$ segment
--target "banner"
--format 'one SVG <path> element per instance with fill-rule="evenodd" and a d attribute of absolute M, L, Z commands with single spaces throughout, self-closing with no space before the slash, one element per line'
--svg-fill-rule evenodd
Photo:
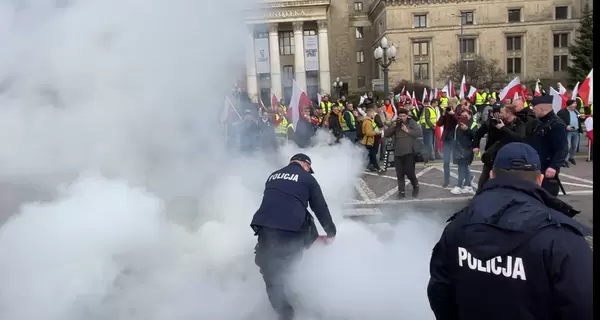
<path fill-rule="evenodd" d="M 270 67 L 269 44 L 269 38 L 258 38 L 254 40 L 254 49 L 256 65 L 256 70 L 258 74 L 270 74 Z"/>
<path fill-rule="evenodd" d="M 308 36 L 304 36 L 304 40 L 305 62 L 305 71 L 315 71 L 319 70 L 318 49 L 318 35 L 310 35 Z"/>

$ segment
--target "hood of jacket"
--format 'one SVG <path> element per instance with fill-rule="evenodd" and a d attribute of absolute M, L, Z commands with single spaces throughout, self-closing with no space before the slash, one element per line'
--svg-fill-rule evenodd
<path fill-rule="evenodd" d="M 470 205 L 452 218 L 459 222 L 459 227 L 457 240 L 474 256 L 483 261 L 510 253 L 525 243 L 543 229 L 548 227 L 563 228 L 569 228 L 578 234 L 585 235 L 590 232 L 587 228 L 567 216 L 567 212 L 573 209 L 534 183 L 516 178 L 506 177 L 492 179 L 485 184 L 481 193 L 474 197 Z"/>

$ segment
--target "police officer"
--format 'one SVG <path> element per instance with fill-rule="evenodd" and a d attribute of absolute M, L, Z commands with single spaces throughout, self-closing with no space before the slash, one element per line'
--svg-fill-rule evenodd
<path fill-rule="evenodd" d="M 552 108 L 553 96 L 547 95 L 536 97 L 532 100 L 532 109 L 535 115 L 538 119 L 532 133 L 527 136 L 526 142 L 532 146 L 538 153 L 541 161 L 541 168 L 545 178 L 542 185 L 551 195 L 558 196 L 560 185 L 560 181 L 558 177 L 560 169 L 564 164 L 568 154 L 567 131 L 566 126 L 554 112 Z"/>
<path fill-rule="evenodd" d="M 252 219 L 251 226 L 258 238 L 258 243 L 255 249 L 255 262 L 259 268 L 265 282 L 268 296 L 272 306 L 279 316 L 279 320 L 291 320 L 294 316 L 294 311 L 286 295 L 285 286 L 285 276 L 291 263 L 301 254 L 304 248 L 309 246 L 319 237 L 311 214 L 306 210 L 309 204 L 327 234 L 328 241 L 332 241 L 336 234 L 336 228 L 318 182 L 312 175 L 311 159 L 306 155 L 301 153 L 293 156 L 288 166 L 272 173 L 266 181 L 262 202 L 259 208 Z"/>
<path fill-rule="evenodd" d="M 437 320 L 481 320 L 528 319 L 532 320 L 561 319 L 591 320 L 593 307 L 592 294 L 592 250 L 588 240 L 589 230 L 569 217 L 570 213 L 564 203 L 546 192 L 540 186 L 544 177 L 539 156 L 531 146 L 514 141 L 501 148 L 495 160 L 490 180 L 479 195 L 475 196 L 469 205 L 451 217 L 439 241 L 434 247 L 430 264 L 430 281 L 427 289 L 429 301 Z"/>

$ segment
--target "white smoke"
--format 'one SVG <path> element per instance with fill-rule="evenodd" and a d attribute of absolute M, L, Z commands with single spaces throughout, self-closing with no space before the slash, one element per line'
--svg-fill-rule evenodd
<path fill-rule="evenodd" d="M 0 1 L 0 183 L 2 219 L 9 217 L 0 229 L 0 319 L 47 320 L 91 320 L 268 319 L 272 314 L 261 279 L 253 260 L 254 238 L 248 224 L 260 202 L 266 176 L 288 160 L 297 150 L 289 146 L 276 155 L 249 158 L 226 153 L 217 121 L 223 98 L 243 67 L 246 29 L 240 15 L 244 1 L 174 0 L 78 0 Z M 392 230 L 392 239 L 380 240 L 378 233 L 358 223 L 342 219 L 344 203 L 352 196 L 354 181 L 362 168 L 361 153 L 347 144 L 333 147 L 324 142 L 308 151 L 340 232 L 334 245 L 307 250 L 292 279 L 300 312 L 306 317 L 319 316 L 361 319 L 432 318 L 425 293 L 430 252 L 441 227 L 432 221 L 413 214 Z"/>

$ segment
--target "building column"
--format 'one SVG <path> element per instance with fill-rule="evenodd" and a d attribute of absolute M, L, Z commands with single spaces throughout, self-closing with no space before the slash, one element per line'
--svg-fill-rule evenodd
<path fill-rule="evenodd" d="M 254 32 L 253 26 L 250 26 L 250 29 L 247 35 L 246 52 L 246 75 L 247 93 L 250 98 L 254 103 L 258 102 L 258 86 L 256 64 L 255 58 L 254 37 Z"/>
<path fill-rule="evenodd" d="M 327 20 L 317 20 L 318 26 L 318 47 L 319 69 L 319 85 L 321 93 L 326 94 L 331 94 L 331 81 L 329 59 L 328 43 L 328 39 Z"/>
<path fill-rule="evenodd" d="M 294 58 L 294 64 L 295 80 L 298 85 L 302 90 L 306 92 L 306 77 L 305 62 L 304 58 L 305 54 L 303 36 L 304 38 L 303 29 L 303 21 L 297 21 L 292 23 L 294 32 L 294 43 L 295 47 Z"/>
<path fill-rule="evenodd" d="M 282 83 L 281 74 L 280 57 L 278 35 L 278 23 L 270 23 L 269 26 L 269 52 L 270 66 L 271 90 L 273 94 L 275 94 L 278 99 L 283 99 L 282 90 Z"/>

